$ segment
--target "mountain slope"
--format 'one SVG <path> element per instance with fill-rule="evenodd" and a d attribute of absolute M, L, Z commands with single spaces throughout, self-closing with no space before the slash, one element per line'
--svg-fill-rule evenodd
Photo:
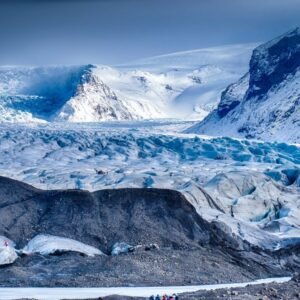
<path fill-rule="evenodd" d="M 131 120 L 178 117 L 183 118 L 203 118 L 216 106 L 221 92 L 227 85 L 233 82 L 245 72 L 253 45 L 241 45 L 219 48 L 205 49 L 173 54 L 149 59 L 127 65 L 112 67 L 96 65 L 44 67 L 0 67 L 0 121 L 18 122 L 37 121 L 49 122 L 54 121 L 86 122 L 116 120 Z M 241 63 L 235 66 L 237 60 Z"/>
<path fill-rule="evenodd" d="M 199 215 L 196 210 L 182 194 L 174 190 L 158 189 L 113 189 L 91 192 L 80 190 L 62 190 L 50 191 L 38 190 L 8 178 L 0 177 L 0 194 L 7 197 L 0 199 L 0 234 L 15 241 L 18 248 L 27 244 L 28 240 L 39 234 L 52 234 L 74 239 L 97 248 L 108 254 L 116 242 L 124 241 L 132 245 L 140 245 L 134 252 L 126 255 L 88 257 L 73 253 L 46 256 L 30 255 L 19 259 L 0 273 L 0 286 L 78 286 L 84 287 L 115 286 L 134 284 L 138 286 L 163 284 L 170 285 L 224 282 L 230 281 L 237 282 L 256 278 L 272 276 L 282 276 L 298 268 L 295 251 L 290 249 L 279 255 L 281 261 L 289 259 L 289 264 L 278 264 L 278 257 L 262 250 L 252 249 L 244 242 L 247 251 L 239 251 L 236 247 L 239 239 L 223 226 L 216 226 L 214 222 L 208 222 Z M 146 251 L 145 245 L 155 243 L 159 246 L 155 249 Z"/>
<path fill-rule="evenodd" d="M 57 67 L 2 67 L 0 71 L 0 97 L 1 121 L 78 121 L 120 120 L 125 119 L 132 119 L 146 117 L 157 117 L 161 115 L 152 107 L 146 103 L 145 105 L 137 99 L 135 105 L 130 105 L 126 99 L 120 99 L 102 79 L 105 75 L 101 76 L 98 71 L 104 68 L 89 65 L 84 66 L 66 67 L 61 66 Z M 144 115 L 139 111 L 144 110 Z M 135 108 L 141 106 L 140 110 Z"/>
<path fill-rule="evenodd" d="M 218 107 L 203 121 L 189 129 L 188 132 L 193 132 L 202 133 L 210 135 L 224 135 L 236 137 L 256 138 L 256 139 L 284 141 L 294 143 L 299 143 L 300 139 L 300 28 L 297 28 L 267 43 L 260 46 L 254 50 L 250 63 L 249 73 L 236 83 L 228 87 L 223 93 Z"/>

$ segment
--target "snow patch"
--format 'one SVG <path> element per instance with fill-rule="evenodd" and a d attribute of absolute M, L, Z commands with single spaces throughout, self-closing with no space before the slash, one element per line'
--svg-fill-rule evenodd
<path fill-rule="evenodd" d="M 69 251 L 78 252 L 88 256 L 105 255 L 101 251 L 96 248 L 72 239 L 55 236 L 49 235 L 40 234 L 35 237 L 23 248 L 22 253 L 27 255 L 35 253 L 39 253 L 42 255 L 52 255 L 50 254 L 69 252 Z"/>

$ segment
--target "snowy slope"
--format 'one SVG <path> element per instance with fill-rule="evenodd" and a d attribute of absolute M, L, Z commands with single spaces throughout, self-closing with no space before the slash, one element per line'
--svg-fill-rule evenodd
<path fill-rule="evenodd" d="M 221 92 L 228 84 L 233 82 L 246 71 L 252 50 L 255 45 L 237 45 L 178 53 L 152 58 L 126 65 L 112 67 L 96 65 L 39 67 L 0 67 L 0 121 L 19 122 L 33 121 L 37 122 L 60 121 L 83 122 L 164 118 L 203 118 L 216 106 Z"/>
<path fill-rule="evenodd" d="M 163 117 L 163 107 L 160 107 L 159 101 L 153 102 L 152 99 L 156 97 L 159 92 L 162 94 L 162 98 L 168 96 L 164 84 L 149 74 L 145 74 L 142 72 L 121 72 L 110 67 L 94 66 L 85 75 L 85 80 L 81 85 L 77 87 L 77 91 L 74 97 L 70 98 L 57 114 L 54 120 L 63 120 L 77 122 L 92 121 L 125 120 Z M 158 84 L 148 90 L 147 83 L 151 79 L 158 81 Z"/>
<path fill-rule="evenodd" d="M 202 119 L 217 106 L 222 91 L 231 83 L 237 80 L 247 70 L 252 51 L 257 44 L 243 44 L 241 45 L 232 45 L 180 52 L 153 57 L 133 62 L 129 65 L 119 66 L 128 70 L 133 68 L 143 70 L 154 73 L 163 73 L 173 77 L 175 82 L 169 85 L 172 87 L 177 82 L 187 77 L 193 81 L 189 84 L 180 88 L 179 92 L 170 103 L 167 114 L 169 116 L 180 118 L 195 119 Z"/>
<path fill-rule="evenodd" d="M 191 128 L 188 132 L 195 132 L 213 135 L 223 135 L 237 137 L 253 138 L 274 141 L 284 141 L 294 143 L 300 142 L 300 39 L 300 29 L 295 29 L 286 34 L 256 48 L 253 53 L 251 60 L 249 73 L 247 74 L 235 84 L 228 87 L 223 94 L 218 108 L 211 113 L 204 121 Z"/>

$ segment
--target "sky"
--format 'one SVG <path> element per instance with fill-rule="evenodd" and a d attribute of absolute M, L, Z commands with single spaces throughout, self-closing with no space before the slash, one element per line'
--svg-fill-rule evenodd
<path fill-rule="evenodd" d="M 0 65 L 32 64 L 37 65 L 60 64 L 77 64 L 94 63 L 111 65 L 125 63 L 146 57 L 154 56 L 174 52 L 230 44 L 256 42 L 264 42 L 293 28 L 300 25 L 300 0 L 0 0 Z"/>

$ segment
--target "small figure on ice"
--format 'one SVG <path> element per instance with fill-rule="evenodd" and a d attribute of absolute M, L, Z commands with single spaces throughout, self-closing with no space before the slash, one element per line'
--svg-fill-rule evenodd
<path fill-rule="evenodd" d="M 162 298 L 158 295 L 155 297 L 155 300 L 179 300 L 179 298 L 177 294 L 173 294 L 172 296 L 169 296 L 165 294 L 165 295 L 162 296 Z M 152 296 L 148 299 L 151 300 L 153 300 L 154 298 L 154 296 Z"/>

